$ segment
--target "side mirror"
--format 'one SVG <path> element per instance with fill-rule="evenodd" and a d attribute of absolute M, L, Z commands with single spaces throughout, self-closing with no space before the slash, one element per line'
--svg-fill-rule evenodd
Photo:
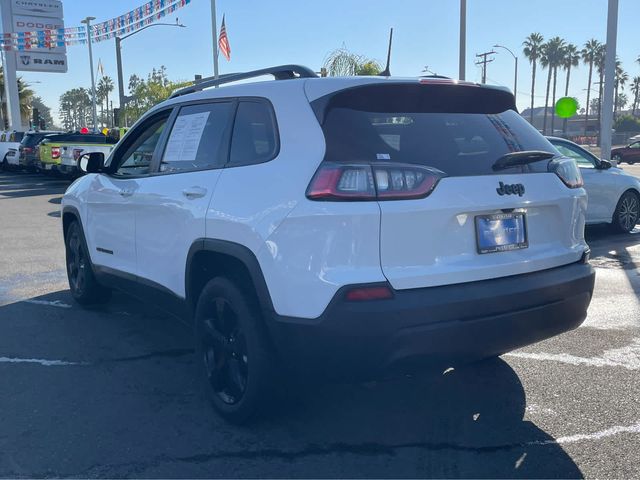
<path fill-rule="evenodd" d="M 103 153 L 99 152 L 93 152 L 82 155 L 79 160 L 78 165 L 80 170 L 85 173 L 99 173 L 103 171 L 103 169 L 105 158 Z"/>
<path fill-rule="evenodd" d="M 608 170 L 609 169 L 613 166 L 611 162 L 607 160 L 601 159 L 598 165 L 598 169 L 604 170 Z"/>

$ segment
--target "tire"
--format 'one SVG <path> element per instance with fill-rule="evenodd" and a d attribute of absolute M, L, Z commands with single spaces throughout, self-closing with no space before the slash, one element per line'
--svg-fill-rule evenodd
<path fill-rule="evenodd" d="M 198 376 L 206 396 L 216 411 L 227 421 L 237 424 L 242 424 L 254 419 L 266 410 L 273 396 L 276 385 L 275 379 L 276 365 L 275 356 L 257 306 L 250 295 L 228 279 L 220 276 L 209 281 L 202 290 L 196 306 L 195 317 L 196 363 Z"/>
<path fill-rule="evenodd" d="M 5 171 L 9 171 L 10 168 L 7 160 L 6 155 L 1 164 L 2 169 L 1 167 L 0 170 Z"/>
<path fill-rule="evenodd" d="M 619 154 L 614 154 L 611 159 L 617 162 L 618 165 L 622 163 L 623 159 L 621 155 Z"/>
<path fill-rule="evenodd" d="M 69 226 L 65 236 L 66 260 L 67 274 L 71 293 L 74 299 L 81 305 L 88 305 L 106 303 L 111 297 L 111 290 L 99 284 L 94 275 L 90 259 L 81 227 L 77 221 L 73 221 Z"/>
<path fill-rule="evenodd" d="M 619 200 L 613 215 L 612 224 L 614 230 L 620 233 L 627 233 L 634 229 L 640 218 L 640 197 L 636 192 L 629 190 L 623 194 Z"/>

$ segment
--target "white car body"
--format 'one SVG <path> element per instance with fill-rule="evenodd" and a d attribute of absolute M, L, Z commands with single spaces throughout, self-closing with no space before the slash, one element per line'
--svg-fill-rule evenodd
<path fill-rule="evenodd" d="M 78 159 L 83 155 L 90 153 L 102 153 L 106 159 L 113 149 L 113 146 L 89 145 L 80 145 L 76 146 L 72 145 L 66 145 L 62 147 L 60 164 L 63 172 L 75 173 L 77 170 Z"/>
<path fill-rule="evenodd" d="M 283 66 L 251 74 L 270 73 L 281 80 L 204 89 L 212 80 L 203 81 L 150 110 L 121 139 L 104 163 L 95 163 L 67 189 L 61 204 L 71 293 L 82 304 L 89 286 L 77 286 L 89 276 L 100 286 L 160 296 L 153 303 L 177 306 L 187 317 L 205 301 L 206 286 L 223 277 L 255 299 L 256 317 L 263 321 L 270 341 L 282 360 L 297 369 L 316 361 L 326 370 L 390 366 L 421 357 L 436 362 L 467 361 L 494 356 L 575 328 L 585 319 L 595 280 L 584 235 L 587 196 L 575 161 L 559 157 L 551 145 L 515 111 L 514 95 L 503 89 L 443 79 L 401 79 L 385 77 L 318 78 L 305 67 Z"/>
<path fill-rule="evenodd" d="M 584 181 L 584 187 L 588 195 L 588 203 L 586 220 L 587 224 L 593 224 L 612 223 L 616 208 L 623 194 L 628 191 L 634 192 L 640 196 L 640 180 L 622 169 L 615 167 L 605 169 L 599 168 L 599 159 L 585 149 L 574 143 L 564 139 L 549 137 L 550 142 L 563 154 L 575 159 L 581 171 Z"/>
<path fill-rule="evenodd" d="M 18 151 L 20 146 L 20 142 L 12 141 L 12 137 L 17 132 L 5 131 L 0 134 L 0 163 L 5 160 L 10 165 L 15 166 L 19 165 L 19 160 Z"/>

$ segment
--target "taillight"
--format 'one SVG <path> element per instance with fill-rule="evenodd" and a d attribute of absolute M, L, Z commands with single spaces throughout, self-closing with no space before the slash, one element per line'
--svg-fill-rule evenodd
<path fill-rule="evenodd" d="M 30 147 L 22 147 L 23 152 L 26 153 L 32 153 L 33 149 Z"/>
<path fill-rule="evenodd" d="M 362 201 L 373 200 L 394 200 L 423 198 L 429 195 L 434 189 L 441 177 L 438 172 L 430 168 L 411 164 L 349 164 L 323 163 L 314 176 L 307 190 L 307 198 L 314 200 Z"/>
<path fill-rule="evenodd" d="M 52 147 L 51 152 L 52 159 L 56 159 L 60 158 L 60 147 Z"/>
<path fill-rule="evenodd" d="M 356 287 L 347 291 L 345 298 L 348 301 L 362 301 L 381 300 L 393 298 L 393 293 L 388 286 L 370 286 L 366 287 Z"/>
<path fill-rule="evenodd" d="M 559 158 L 550 162 L 548 167 L 549 171 L 555 173 L 568 188 L 580 188 L 584 186 L 583 178 L 575 160 L 568 158 Z"/>

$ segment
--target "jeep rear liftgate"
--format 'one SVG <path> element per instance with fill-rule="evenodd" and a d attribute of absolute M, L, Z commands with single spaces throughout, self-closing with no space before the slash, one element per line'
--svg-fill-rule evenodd
<path fill-rule="evenodd" d="M 579 261 L 586 247 L 583 237 L 586 198 L 575 162 L 565 159 L 514 110 L 513 97 L 500 89 L 490 93 L 475 86 L 415 84 L 360 86 L 316 103 L 316 111 L 322 123 L 327 143 L 326 158 L 307 193 L 311 199 L 378 200 L 381 211 L 381 261 L 383 272 L 395 289 L 407 289 L 466 282 L 521 274 L 555 267 Z"/>

